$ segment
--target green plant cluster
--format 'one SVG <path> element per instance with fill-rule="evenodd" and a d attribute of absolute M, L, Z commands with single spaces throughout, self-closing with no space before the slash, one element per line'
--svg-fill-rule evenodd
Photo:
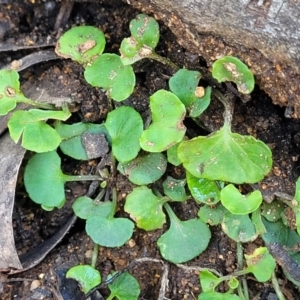
<path fill-rule="evenodd" d="M 128 98 L 133 92 L 136 78 L 131 64 L 146 58 L 169 64 L 176 71 L 169 81 L 169 90 L 158 90 L 149 97 L 151 121 L 147 126 L 138 111 L 131 107 L 124 105 L 111 110 L 103 124 L 78 123 L 70 125 L 61 123 L 71 117 L 66 105 L 59 111 L 42 103 L 43 109 L 19 110 L 13 113 L 8 124 L 12 139 L 16 142 L 22 137 L 22 147 L 39 153 L 33 155 L 26 167 L 24 177 L 25 186 L 32 200 L 49 210 L 65 204 L 64 183 L 73 180 L 100 180 L 100 193 L 95 199 L 80 196 L 73 205 L 75 214 L 86 221 L 86 231 L 96 245 L 108 247 L 120 247 L 130 239 L 134 230 L 134 224 L 130 219 L 115 217 L 117 205 L 116 188 L 110 184 L 116 171 L 125 175 L 135 186 L 127 196 L 124 208 L 138 228 L 148 231 L 163 228 L 168 217 L 170 221 L 169 228 L 158 238 L 157 245 L 163 258 L 173 263 L 183 263 L 195 258 L 207 248 L 211 237 L 210 226 L 220 225 L 225 233 L 241 248 L 241 244 L 255 240 L 260 235 L 267 243 L 274 242 L 274 232 L 283 225 L 291 236 L 293 231 L 281 222 L 281 215 L 271 218 L 267 211 L 272 210 L 263 200 L 261 192 L 256 190 L 246 194 L 241 193 L 239 184 L 260 182 L 272 169 L 272 153 L 267 145 L 251 136 L 239 134 L 231 131 L 232 102 L 211 86 L 204 88 L 198 86 L 202 75 L 197 71 L 177 68 L 171 61 L 156 54 L 155 49 L 159 40 L 159 27 L 154 18 L 141 14 L 130 22 L 131 36 L 123 40 L 120 47 L 121 55 L 105 53 L 105 34 L 95 27 L 87 26 L 74 27 L 61 36 L 56 47 L 56 53 L 62 57 L 69 58 L 83 65 L 85 79 L 90 85 L 105 89 L 108 98 L 119 102 Z M 197 299 L 249 299 L 245 284 L 241 285 L 243 275 L 251 272 L 262 283 L 274 277 L 275 261 L 266 247 L 259 247 L 251 255 L 245 255 L 247 267 L 243 267 L 243 254 L 237 258 L 241 268 L 228 276 L 217 276 L 208 270 L 200 271 L 200 281 L 203 293 Z M 83 141 L 86 134 L 102 136 L 111 152 L 111 169 L 105 168 L 100 171 L 100 175 L 81 177 L 62 174 L 61 161 L 55 150 L 58 146 L 66 155 L 83 160 L 102 157 L 108 153 L 100 153 L 95 156 L 88 155 Z M 212 75 L 218 82 L 231 81 L 235 83 L 239 92 L 249 95 L 254 87 L 254 76 L 245 64 L 235 57 L 226 56 L 213 63 Z M 196 119 L 208 108 L 212 94 L 224 104 L 224 124 L 221 129 L 206 136 L 188 137 L 184 123 L 185 118 Z M 4 115 L 15 108 L 17 103 L 22 102 L 36 106 L 41 104 L 28 99 L 21 93 L 17 71 L 0 71 L 0 114 Z M 83 291 L 87 293 L 101 282 L 101 276 L 94 266 L 75 266 L 67 275 L 79 281 Z M 197 217 L 187 220 L 180 220 L 172 208 L 172 202 L 183 202 L 192 199 L 200 205 Z M 186 174 L 185 178 L 174 178 L 166 176 L 167 164 L 184 167 Z M 138 295 L 123 296 L 115 281 L 110 288 L 113 294 L 108 299 L 137 299 Z M 297 219 L 297 230 L 300 231 L 299 195 L 299 185 L 297 185 L 296 202 L 291 205 Z M 229 288 L 226 294 L 216 292 L 217 285 L 226 280 Z M 46 122 L 48 118 L 56 120 L 52 127 Z M 104 196 L 110 191 L 111 201 Z M 286 245 L 287 240 L 280 240 L 281 245 Z M 293 244 L 300 238 L 296 233 Z M 140 288 L 135 284 L 134 292 Z M 237 289 L 238 296 L 234 294 Z"/>

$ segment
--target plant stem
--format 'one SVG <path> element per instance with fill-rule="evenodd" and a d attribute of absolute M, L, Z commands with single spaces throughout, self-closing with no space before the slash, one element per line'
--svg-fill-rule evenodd
<path fill-rule="evenodd" d="M 243 249 L 242 244 L 241 242 L 237 242 L 237 265 L 239 270 L 243 271 Z M 241 280 L 242 281 L 243 291 L 241 290 L 243 293 L 244 298 L 247 300 L 249 300 L 249 295 L 247 283 L 246 278 L 243 276 Z"/>
<path fill-rule="evenodd" d="M 94 243 L 93 253 L 92 254 L 91 265 L 94 269 L 95 268 L 98 256 L 99 246 L 97 243 Z"/>
<path fill-rule="evenodd" d="M 224 125 L 231 127 L 232 118 L 234 109 L 233 101 L 224 96 L 219 90 L 215 89 L 213 89 L 213 92 L 214 94 L 217 98 L 224 106 Z"/>
<path fill-rule="evenodd" d="M 166 203 L 163 205 L 166 210 L 168 215 L 170 219 L 171 224 L 173 222 L 177 223 L 179 220 L 172 209 L 171 208 L 169 204 L 167 203 Z"/>
<path fill-rule="evenodd" d="M 65 175 L 65 181 L 69 182 L 74 181 L 92 181 L 94 180 L 103 181 L 103 180 L 100 176 L 96 175 Z"/>
<path fill-rule="evenodd" d="M 25 97 L 23 98 L 22 99 L 22 100 L 17 101 L 20 102 L 28 104 L 39 108 L 51 110 L 55 109 L 55 106 L 52 104 L 42 102 L 38 102 Z"/>
<path fill-rule="evenodd" d="M 273 272 L 272 276 L 271 280 L 272 278 L 272 284 L 274 288 L 276 294 L 279 300 L 286 300 L 286 299 L 281 291 L 280 287 L 278 283 L 277 278 L 275 274 L 275 272 Z"/>
<path fill-rule="evenodd" d="M 112 219 L 114 216 L 116 211 L 117 203 L 117 196 L 116 189 L 114 186 L 112 189 L 112 207 L 110 213 L 108 217 L 108 219 Z"/>
<path fill-rule="evenodd" d="M 165 57 L 163 57 L 158 54 L 154 52 L 153 52 L 148 56 L 147 57 L 147 58 L 155 60 L 160 62 L 166 65 L 167 65 L 173 69 L 177 71 L 177 70 L 181 69 L 178 66 L 169 59 Z"/>
<path fill-rule="evenodd" d="M 102 189 L 99 194 L 98 194 L 94 200 L 94 203 L 97 203 L 101 201 L 101 200 L 105 194 L 106 190 L 104 189 Z"/>

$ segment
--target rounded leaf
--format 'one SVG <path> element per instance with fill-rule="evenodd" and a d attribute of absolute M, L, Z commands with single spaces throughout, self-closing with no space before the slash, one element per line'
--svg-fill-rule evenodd
<path fill-rule="evenodd" d="M 70 58 L 75 61 L 81 64 L 86 64 L 92 61 L 102 53 L 105 47 L 106 42 L 105 37 L 102 31 L 95 27 L 91 26 L 78 26 L 72 28 L 63 34 L 59 39 L 56 46 L 55 51 L 59 56 L 66 58 Z"/>
<path fill-rule="evenodd" d="M 244 63 L 235 57 L 229 56 L 225 56 L 213 62 L 212 69 L 212 76 L 220 82 L 229 81 L 235 82 L 240 93 L 249 94 L 253 91 L 255 82 L 253 74 Z"/>
<path fill-rule="evenodd" d="M 177 219 L 176 221 L 171 218 L 171 222 L 169 230 L 167 231 L 158 239 L 157 244 L 164 259 L 168 260 L 176 264 L 186 262 L 194 258 L 204 251 L 207 247 L 211 236 L 211 233 L 207 225 L 199 219 L 193 219 L 186 221 L 181 221 Z M 183 245 L 188 245 L 187 247 L 183 247 Z"/>
<path fill-rule="evenodd" d="M 65 176 L 62 172 L 60 167 L 61 163 L 61 159 L 55 151 L 50 152 L 42 153 L 33 155 L 28 162 L 25 168 L 24 177 L 24 181 L 25 187 L 28 193 L 30 198 L 36 203 L 40 204 L 47 207 L 59 207 L 65 200 L 64 184 L 65 180 Z"/>
<path fill-rule="evenodd" d="M 201 206 L 198 212 L 198 215 L 201 220 L 205 223 L 209 224 L 209 225 L 213 226 L 217 225 L 221 223 L 225 214 L 228 212 L 224 207 L 223 205 L 218 205 L 217 207 L 213 207 L 208 205 L 203 205 L 205 206 Z"/>
<path fill-rule="evenodd" d="M 231 212 L 232 214 L 245 215 L 254 212 L 261 204 L 263 200 L 261 192 L 258 190 L 252 192 L 247 195 L 242 195 L 239 191 L 234 185 L 230 184 L 229 184 L 221 190 L 220 197 L 221 201 L 225 208 Z"/>
<path fill-rule="evenodd" d="M 255 227 L 252 222 L 249 216 L 250 215 L 234 215 L 228 212 L 224 217 L 221 224 L 222 224 L 222 228 L 225 233 L 232 239 L 237 242 L 241 242 L 244 243 L 248 242 L 253 241 L 257 238 Z"/>
<path fill-rule="evenodd" d="M 178 156 L 187 170 L 196 177 L 235 183 L 237 184 L 246 183 L 255 183 L 262 180 L 269 172 L 272 166 L 272 154 L 270 149 L 267 145 L 251 136 L 243 136 L 236 133 L 232 133 L 226 125 L 218 131 L 206 137 L 200 136 L 188 141 L 183 141 L 178 148 Z"/>
<path fill-rule="evenodd" d="M 105 218 L 97 216 L 93 216 L 87 220 L 86 225 L 86 230 L 87 234 L 91 237 L 94 242 L 102 246 L 109 247 L 119 247 L 125 244 L 131 237 L 133 233 L 134 223 L 128 219 L 122 218 Z"/>
<path fill-rule="evenodd" d="M 139 139 L 143 131 L 143 122 L 141 117 L 139 113 L 135 111 L 132 107 L 122 106 L 108 113 L 105 126 L 111 138 L 112 142 L 112 151 L 117 160 L 122 163 L 134 159 L 137 155 L 140 149 Z"/>
<path fill-rule="evenodd" d="M 124 175 L 128 177 L 131 182 L 140 185 L 146 185 L 154 182 L 158 180 L 165 173 L 167 166 L 167 161 L 165 157 L 162 153 L 149 153 L 145 154 L 142 154 L 133 160 L 125 163 L 119 163 L 118 170 Z"/>
<path fill-rule="evenodd" d="M 108 201 L 102 202 L 96 202 L 92 199 L 86 196 L 81 196 L 83 197 L 78 197 L 75 201 L 72 206 L 75 215 L 82 219 L 87 219 L 94 216 L 98 216 L 100 217 L 107 218 L 109 215 L 112 209 L 112 202 Z"/>
<path fill-rule="evenodd" d="M 86 81 L 93 86 L 98 87 L 104 88 L 109 96 L 114 100 L 118 101 L 122 101 L 129 97 L 132 93 L 135 85 L 135 75 L 133 69 L 129 64 L 125 66 L 122 62 L 120 57 L 115 54 L 103 54 L 93 61 L 92 64 L 87 65 L 84 74 Z"/>
<path fill-rule="evenodd" d="M 186 112 L 185 108 L 181 101 L 171 92 L 164 90 L 159 90 L 150 97 L 150 108 L 152 115 L 152 122 L 148 128 L 143 133 L 140 139 L 141 148 L 149 152 L 161 152 L 169 148 L 182 140 L 185 134 L 186 128 L 183 124 L 183 120 L 185 116 Z"/>
<path fill-rule="evenodd" d="M 163 185 L 164 194 L 169 197 L 172 201 L 176 201 L 181 202 L 187 200 L 188 197 L 187 197 L 185 189 L 186 181 L 185 179 L 176 179 L 170 176 L 167 176 L 166 180 L 164 180 Z"/>
<path fill-rule="evenodd" d="M 89 265 L 78 265 L 74 267 L 70 268 L 66 274 L 66 278 L 71 278 L 79 282 L 81 287 L 81 290 L 86 294 L 92 289 L 101 283 L 101 277 L 100 272 L 91 266 Z"/>
<path fill-rule="evenodd" d="M 156 229 L 161 228 L 166 221 L 165 215 L 162 209 L 165 200 L 154 195 L 150 189 L 145 186 L 133 188 L 133 191 L 127 195 L 125 204 L 124 209 L 137 224 L 138 227 L 148 231 Z"/>

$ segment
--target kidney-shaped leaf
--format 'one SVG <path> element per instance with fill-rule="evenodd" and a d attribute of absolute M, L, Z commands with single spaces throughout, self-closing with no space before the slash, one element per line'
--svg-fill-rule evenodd
<path fill-rule="evenodd" d="M 13 70 L 0 70 L 0 115 L 5 115 L 16 107 L 17 102 L 21 101 L 25 99 L 26 99 L 20 89 L 19 75 L 17 71 Z"/>
<path fill-rule="evenodd" d="M 64 203 L 65 199 L 64 184 L 66 180 L 66 175 L 63 174 L 60 167 L 61 163 L 61 159 L 55 151 L 50 152 L 34 154 L 28 162 L 25 169 L 24 176 L 24 181 L 25 187 L 31 199 L 36 203 L 43 205 L 47 207 L 59 207 Z"/>
<path fill-rule="evenodd" d="M 165 90 L 159 90 L 150 97 L 150 107 L 152 115 L 152 123 L 143 133 L 140 139 L 141 148 L 150 152 L 161 152 L 169 148 L 183 139 L 186 129 L 187 128 L 183 125 L 183 121 L 186 111 L 184 106 L 177 96 L 170 92 Z"/>
<path fill-rule="evenodd" d="M 250 255 L 245 255 L 246 260 L 247 264 L 247 269 L 248 271 L 253 273 L 253 274 L 259 282 L 264 282 L 268 281 L 271 277 L 274 271 L 276 266 L 276 262 L 266 247 L 259 247 Z"/>
<path fill-rule="evenodd" d="M 146 185 L 154 182 L 160 178 L 165 173 L 167 166 L 167 161 L 165 157 L 162 153 L 149 153 L 145 154 L 142 154 L 133 160 L 126 163 L 119 163 L 118 169 L 122 174 L 127 176 L 131 182 L 140 185 Z"/>
<path fill-rule="evenodd" d="M 79 63 L 84 64 L 90 62 L 102 53 L 104 49 L 106 41 L 103 32 L 97 28 L 92 26 L 80 26 L 72 28 L 63 34 L 59 39 L 56 46 L 55 52 L 60 56 L 66 58 L 70 58 L 75 61 Z"/>
<path fill-rule="evenodd" d="M 93 216 L 87 220 L 86 225 L 86 230 L 87 234 L 91 237 L 94 242 L 102 246 L 109 247 L 119 247 L 125 244 L 131 237 L 133 233 L 134 223 L 128 219 L 122 218 L 105 218 L 97 216 Z"/>
<path fill-rule="evenodd" d="M 200 136 L 188 141 L 183 141 L 178 148 L 178 155 L 184 166 L 191 174 L 197 177 L 230 182 L 238 184 L 245 183 L 254 183 L 260 181 L 271 170 L 272 164 L 272 155 L 271 151 L 267 145 L 251 136 L 243 136 L 236 133 L 232 133 L 227 124 L 221 129 L 206 137 Z"/>
<path fill-rule="evenodd" d="M 120 300 L 137 300 L 140 293 L 140 287 L 138 281 L 130 274 L 126 272 L 122 274 L 115 279 L 112 284 L 109 284 L 108 286 L 111 292 L 109 299 L 114 299 L 115 297 L 119 299 Z"/>
<path fill-rule="evenodd" d="M 260 191 L 258 190 L 252 192 L 247 195 L 242 195 L 239 191 L 234 185 L 230 184 L 229 184 L 221 190 L 220 197 L 222 203 L 226 209 L 227 209 L 233 214 L 245 215 L 253 212 L 261 205 L 263 198 L 262 200 L 262 195 Z"/>
<path fill-rule="evenodd" d="M 123 106 L 114 110 L 108 114 L 106 119 L 105 126 L 111 138 L 112 142 L 112 151 L 114 155 L 119 162 L 126 162 L 131 160 L 135 158 L 140 150 L 139 139 L 142 133 L 143 129 L 143 122 L 141 116 L 132 108 L 127 106 Z"/>
<path fill-rule="evenodd" d="M 130 65 L 124 65 L 121 60 L 119 56 L 115 54 L 103 54 L 94 60 L 92 64 L 87 65 L 84 74 L 86 81 L 93 86 L 98 87 L 104 88 L 107 92 L 109 96 L 113 99 L 117 101 L 122 101 L 129 97 L 132 93 L 135 85 L 135 75 L 133 70 Z"/>
<path fill-rule="evenodd" d="M 163 198 L 155 196 L 149 188 L 145 186 L 134 188 L 132 192 L 126 197 L 126 202 L 124 208 L 125 211 L 130 214 L 130 217 L 136 222 L 138 227 L 148 231 L 156 229 L 161 228 L 166 221 L 165 215 L 162 209 L 162 207 L 166 200 Z"/>
<path fill-rule="evenodd" d="M 51 151 L 57 148 L 61 141 L 62 140 L 59 134 L 49 125 L 44 122 L 48 119 L 55 119 L 64 120 L 68 119 L 71 115 L 69 111 L 49 111 L 36 109 L 32 109 L 28 111 L 21 110 L 14 112 L 8 123 L 8 126 L 12 139 L 17 143 L 23 133 L 22 145 L 25 149 L 37 152 L 44 152 Z"/>
<path fill-rule="evenodd" d="M 86 294 L 93 288 L 101 283 L 101 277 L 100 272 L 91 266 L 89 265 L 77 265 L 68 270 L 66 274 L 66 278 L 71 278 L 79 282 L 81 287 L 81 290 Z"/>
<path fill-rule="evenodd" d="M 212 68 L 212 76 L 220 82 L 228 81 L 232 81 L 236 84 L 238 89 L 241 93 L 248 94 L 252 92 L 254 88 L 255 83 L 253 74 L 244 63 L 235 57 L 229 56 L 224 56 L 213 63 Z"/>

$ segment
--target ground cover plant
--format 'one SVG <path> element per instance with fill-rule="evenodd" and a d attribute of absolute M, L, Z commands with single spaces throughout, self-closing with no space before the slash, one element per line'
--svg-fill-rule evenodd
<path fill-rule="evenodd" d="M 238 244 L 238 271 L 225 276 L 206 270 L 200 272 L 201 293 L 198 299 L 249 299 L 247 284 L 244 275 L 251 272 L 260 283 L 271 279 L 279 298 L 284 299 L 278 287 L 274 271 L 277 248 L 258 247 L 251 255 L 245 255 L 246 268 L 243 263 L 242 243 L 253 241 L 260 235 L 268 245 L 279 244 L 286 247 L 287 235 L 295 236 L 291 248 L 298 242 L 298 235 L 285 225 L 283 215 L 276 216 L 276 220 L 267 217 L 269 208 L 263 202 L 262 195 L 258 190 L 245 194 L 239 185 L 245 183 L 253 184 L 263 179 L 272 168 L 272 153 L 268 146 L 251 136 L 246 136 L 231 132 L 231 122 L 234 104 L 218 90 L 211 86 L 204 87 L 198 86 L 202 75 L 197 71 L 182 69 L 154 52 L 159 38 L 159 28 L 157 22 L 149 16 L 139 15 L 130 23 L 131 35 L 122 42 L 120 50 L 121 56 L 104 52 L 105 40 L 102 32 L 95 28 L 88 27 L 75 27 L 62 36 L 57 45 L 56 52 L 64 57 L 73 59 L 85 67 L 84 78 L 92 85 L 105 89 L 110 100 L 111 109 L 102 125 L 82 123 L 68 125 L 61 122 L 71 116 L 66 106 L 56 110 L 53 106 L 43 105 L 44 110 L 32 109 L 28 111 L 19 110 L 13 113 L 8 125 L 12 138 L 17 142 L 23 133 L 22 144 L 26 149 L 42 153 L 34 154 L 26 167 L 24 177 L 26 188 L 31 198 L 48 210 L 62 206 L 65 201 L 63 183 L 69 180 L 99 180 L 99 194 L 94 200 L 86 197 L 77 199 L 73 206 L 75 214 L 86 221 L 86 231 L 96 245 L 91 266 L 75 266 L 66 275 L 80 281 L 83 292 L 87 294 L 101 283 L 101 276 L 95 268 L 98 247 L 121 247 L 132 237 L 134 224 L 130 219 L 115 217 L 117 202 L 113 179 L 118 171 L 127 176 L 131 182 L 137 185 L 126 198 L 125 210 L 138 227 L 148 231 L 162 228 L 166 221 L 166 212 L 170 221 L 169 228 L 157 241 L 162 257 L 172 263 L 183 263 L 195 258 L 206 249 L 211 237 L 209 226 L 220 225 L 225 233 Z M 144 119 L 134 108 L 124 105 L 116 108 L 113 101 L 122 102 L 133 92 L 135 80 L 132 64 L 146 58 L 154 59 L 171 66 L 175 71 L 169 82 L 169 90 L 157 90 L 149 99 L 150 118 Z M 253 75 L 243 63 L 236 58 L 228 56 L 216 61 L 212 69 L 212 76 L 220 82 L 233 81 L 241 93 L 249 94 L 255 88 Z M 209 105 L 212 94 L 224 104 L 224 127 L 206 136 L 190 137 L 183 122 L 187 117 L 195 120 Z M 87 178 L 72 177 L 61 172 L 59 158 L 55 150 L 59 146 L 65 154 L 78 159 L 109 156 L 109 165 L 100 169 L 98 175 Z M 2 80 L 0 110 L 4 115 L 14 108 L 21 101 L 33 105 L 37 104 L 23 96 L 19 88 L 18 75 L 13 71 L 1 71 Z M 112 292 L 110 299 L 137 299 L 139 287 L 128 273 L 116 273 L 109 286 Z M 192 198 L 200 204 L 198 218 L 183 221 L 178 218 L 172 209 L 172 202 L 182 202 Z M 167 165 L 184 166 L 186 177 L 179 179 L 165 176 Z M 95 155 L 84 147 L 90 140 L 101 145 L 102 150 Z M 298 184 L 294 202 L 287 202 L 299 220 L 298 204 L 299 192 Z M 120 290 L 130 284 L 125 277 L 134 282 L 133 295 L 124 295 Z M 228 281 L 228 292 L 222 295 L 216 291 L 218 283 Z M 274 239 L 277 226 L 286 228 L 285 239 Z M 45 122 L 49 119 L 55 119 L 54 128 Z M 295 277 L 286 266 L 286 271 L 291 280 Z M 60 190 L 55 190 L 58 200 L 53 197 L 53 186 Z M 38 189 L 48 195 L 35 195 Z M 51 131 L 53 137 L 44 141 Z M 299 261 L 298 254 L 292 258 Z M 36 144 L 36 137 L 42 138 Z M 181 245 L 188 245 L 188 250 Z"/>

